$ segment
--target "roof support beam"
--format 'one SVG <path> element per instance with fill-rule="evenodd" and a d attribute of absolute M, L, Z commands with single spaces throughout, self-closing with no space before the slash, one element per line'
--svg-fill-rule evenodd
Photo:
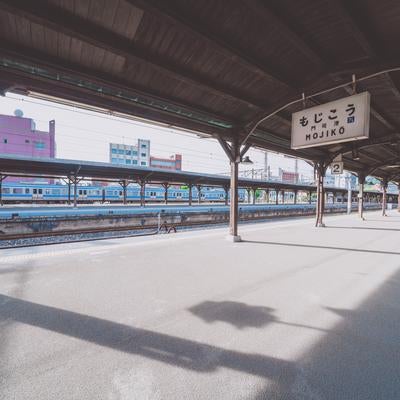
<path fill-rule="evenodd" d="M 257 100 L 247 97 L 245 93 L 240 93 L 206 77 L 188 70 L 170 60 L 161 57 L 138 46 L 132 41 L 105 28 L 41 0 L 32 1 L 28 0 L 0 0 L 0 9 L 25 18 L 55 31 L 61 32 L 68 36 L 72 37 L 125 58 L 128 63 L 132 60 L 137 60 L 148 63 L 151 67 L 173 79 L 195 86 L 212 94 L 236 102 L 242 102 L 253 108 L 265 108 L 266 104 L 261 104 Z"/>
<path fill-rule="evenodd" d="M 183 104 L 178 100 L 145 92 L 140 88 L 129 82 L 121 81 L 104 73 L 81 67 L 72 64 L 36 51 L 34 52 L 24 47 L 13 46 L 4 42 L 0 42 L 0 54 L 28 64 L 45 66 L 50 70 L 72 75 L 77 78 L 113 88 L 116 92 L 120 90 L 126 92 L 133 91 L 132 95 L 141 96 L 149 100 L 158 100 L 179 108 L 187 109 L 209 118 L 227 122 L 234 126 L 235 121 L 227 121 L 225 117 L 213 114 L 206 110 L 197 110 L 192 106 Z M 72 84 L 65 84 L 61 81 L 54 81 L 46 79 L 10 68 L 9 72 L 6 68 L 2 72 L 2 78 L 6 80 L 12 86 L 14 91 L 24 87 L 33 90 L 54 96 L 59 92 L 59 97 L 63 91 L 71 93 Z M 92 105 L 103 107 L 108 107 L 101 104 L 107 103 L 106 99 L 114 99 L 108 102 L 108 106 L 110 110 L 119 111 L 117 104 L 130 104 L 130 107 L 126 106 L 126 113 L 152 119 L 159 122 L 170 123 L 179 126 L 178 121 L 168 110 L 158 109 L 158 113 L 171 116 L 164 120 L 150 111 L 151 107 L 130 102 L 122 97 L 113 97 L 104 93 L 99 94 L 93 91 L 93 93 L 85 95 Z M 193 122 L 197 121 L 192 129 L 207 133 L 214 132 L 220 128 L 214 126 L 212 130 L 202 128 L 202 125 L 207 122 L 198 121 L 193 118 Z M 147 111 L 143 114 L 133 112 L 139 107 L 143 107 Z M 84 87 L 80 86 L 73 89 L 87 93 L 89 92 Z M 66 97 L 73 101 L 79 101 L 69 95 Z M 179 118 L 191 119 L 180 113 Z M 53 85 L 57 85 L 57 90 L 51 89 Z M 24 54 L 23 58 L 17 54 Z M 111 85 L 105 82 L 114 82 Z M 62 67 L 58 65 L 62 63 Z"/>

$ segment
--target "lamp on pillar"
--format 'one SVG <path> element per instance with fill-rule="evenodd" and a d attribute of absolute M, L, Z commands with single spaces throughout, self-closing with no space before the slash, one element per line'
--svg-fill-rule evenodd
<path fill-rule="evenodd" d="M 248 157 L 250 156 L 246 156 L 242 158 L 241 163 L 245 165 L 250 165 L 254 164 L 252 160 Z"/>

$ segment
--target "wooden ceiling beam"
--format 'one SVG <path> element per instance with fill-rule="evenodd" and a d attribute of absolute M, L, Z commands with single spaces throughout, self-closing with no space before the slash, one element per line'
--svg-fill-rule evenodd
<path fill-rule="evenodd" d="M 78 79 L 89 81 L 98 85 L 112 88 L 117 91 L 132 92 L 132 96 L 142 96 L 150 100 L 158 100 L 172 106 L 181 107 L 209 118 L 227 122 L 233 125 L 238 124 L 222 116 L 200 109 L 171 98 L 147 92 L 131 83 L 120 80 L 103 73 L 69 63 L 63 63 L 63 67 L 60 67 L 58 58 L 51 57 L 45 54 L 38 53 L 24 47 L 9 46 L 4 42 L 0 42 L 0 55 L 14 58 L 19 61 L 48 68 L 50 71 L 68 74 Z M 88 104 L 97 106 L 105 102 L 111 110 L 118 111 L 119 103 L 125 104 L 124 111 L 144 109 L 143 114 L 138 116 L 145 118 L 147 114 L 157 122 L 171 123 L 179 127 L 178 116 L 169 111 L 134 103 L 122 98 L 87 90 L 80 86 L 74 86 L 58 81 L 54 81 L 13 69 L 8 69 L 0 67 L 2 78 L 16 89 L 23 89 L 31 85 L 39 89 L 42 87 L 46 90 L 45 94 L 57 97 L 56 83 L 60 88 L 60 93 L 58 97 L 62 97 L 63 90 L 67 92 L 69 100 L 73 91 L 86 93 L 84 98 L 88 100 Z M 192 125 L 194 130 L 207 133 L 219 130 L 227 134 L 230 130 L 217 127 L 213 127 L 205 122 L 179 114 L 179 119 L 190 121 L 186 125 Z M 181 125 L 182 128 L 193 129 L 190 127 Z M 135 112 L 128 112 L 128 114 L 137 115 Z M 75 97 L 72 101 L 79 101 Z M 158 112 L 161 116 L 156 118 Z M 48 93 L 51 87 L 52 93 Z M 19 57 L 18 54 L 25 54 Z M 15 55 L 11 49 L 17 53 Z M 210 129 L 205 129 L 207 125 Z"/>
<path fill-rule="evenodd" d="M 105 28 L 41 0 L 32 1 L 28 0 L 0 0 L 0 9 L 17 16 L 22 17 L 45 27 L 90 44 L 94 46 L 125 58 L 128 62 L 133 59 L 146 63 L 160 72 L 172 78 L 198 88 L 214 95 L 228 100 L 245 104 L 249 107 L 259 109 L 264 109 L 268 105 L 249 97 L 244 93 L 235 90 L 202 75 L 188 70 L 137 45 L 130 40 Z"/>
<path fill-rule="evenodd" d="M 177 26 L 183 31 L 207 43 L 220 54 L 234 62 L 240 64 L 253 73 L 261 77 L 267 77 L 288 88 L 292 89 L 297 86 L 297 82 L 291 82 L 290 78 L 283 75 L 279 69 L 261 62 L 255 59 L 219 35 L 215 34 L 210 27 L 202 24 L 197 20 L 188 17 L 187 15 L 183 16 L 173 10 L 170 3 L 163 0 L 125 0 L 129 3 L 162 20 L 169 21 L 172 25 Z"/>

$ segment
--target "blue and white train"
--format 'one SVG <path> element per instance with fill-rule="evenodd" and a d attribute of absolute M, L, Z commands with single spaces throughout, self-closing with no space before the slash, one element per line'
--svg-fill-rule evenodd
<path fill-rule="evenodd" d="M 4 204 L 29 203 L 36 202 L 52 204 L 55 203 L 66 203 L 68 200 L 68 186 L 61 184 L 10 183 L 3 182 L 2 189 L 2 200 Z M 123 190 L 121 186 L 87 186 L 77 185 L 77 201 L 81 203 L 110 203 L 123 202 Z M 215 202 L 222 203 L 225 201 L 225 191 L 221 188 L 203 187 L 200 194 L 201 201 L 211 203 Z M 168 202 L 189 202 L 189 189 L 184 187 L 177 187 L 171 186 L 168 190 Z M 156 186 L 147 185 L 145 189 L 145 201 L 151 203 L 164 202 L 164 188 Z M 140 186 L 136 184 L 130 184 L 127 189 L 127 202 L 140 202 Z M 192 188 L 192 198 L 193 202 L 198 202 L 198 192 L 196 188 Z M 243 202 L 245 199 L 245 190 L 239 190 L 239 201 Z M 74 194 L 74 186 L 71 186 L 70 198 L 73 202 Z"/>

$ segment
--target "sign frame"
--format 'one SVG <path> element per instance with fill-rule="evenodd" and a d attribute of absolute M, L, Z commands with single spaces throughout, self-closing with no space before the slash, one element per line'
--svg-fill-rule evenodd
<path fill-rule="evenodd" d="M 331 170 L 331 174 L 334 175 L 339 175 L 343 174 L 343 169 L 344 163 L 341 161 L 333 161 L 330 165 Z"/>
<path fill-rule="evenodd" d="M 291 133 L 291 149 L 295 150 L 299 149 L 324 146 L 346 142 L 361 140 L 369 138 L 370 110 L 370 93 L 367 91 L 322 104 L 296 112 L 292 114 Z M 307 138 L 298 139 L 303 135 L 311 136 L 311 130 L 301 130 L 298 125 L 301 114 L 309 123 L 308 118 L 313 114 L 315 123 L 321 122 L 314 116 L 326 115 L 329 110 L 336 112 L 337 109 L 343 109 L 345 103 L 350 103 L 357 104 L 357 107 L 363 107 L 363 114 L 357 116 L 356 125 L 361 127 L 362 131 L 357 134 L 351 133 L 351 136 L 346 136 L 340 137 L 331 133 L 331 138 L 328 137 L 328 130 L 332 131 L 332 127 L 326 128 L 321 128 L 326 130 L 326 138 L 323 130 L 320 132 L 314 132 L 314 134 L 318 133 L 319 136 L 313 137 L 309 143 L 306 143 Z M 357 129 L 350 125 L 349 119 L 345 123 L 348 130 Z M 322 141 L 315 142 L 316 139 L 322 139 Z"/>

